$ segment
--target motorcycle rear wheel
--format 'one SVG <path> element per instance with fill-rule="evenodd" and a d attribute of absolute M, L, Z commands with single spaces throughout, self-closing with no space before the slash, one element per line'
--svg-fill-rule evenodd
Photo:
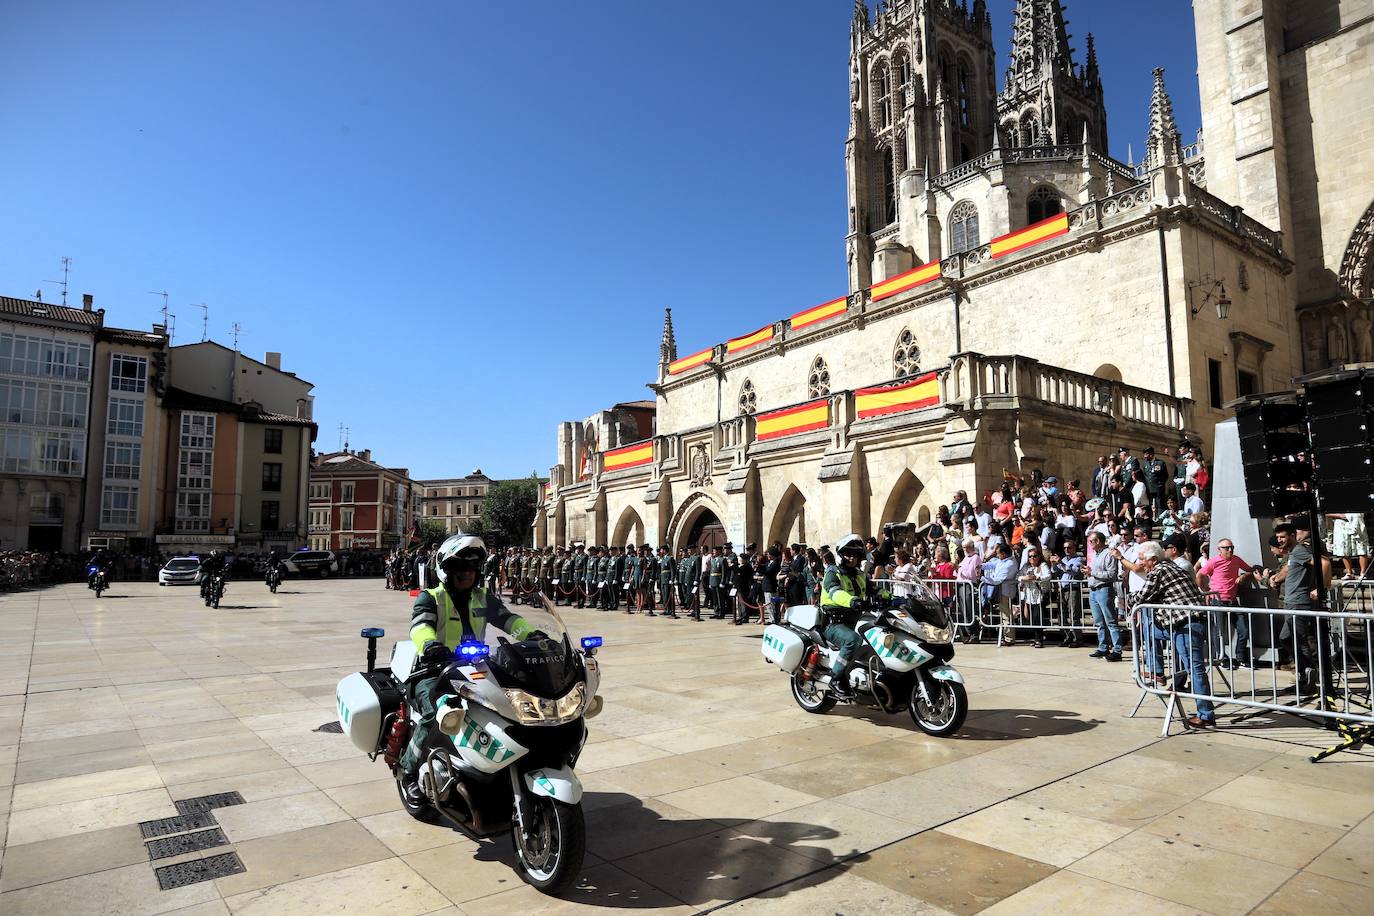
<path fill-rule="evenodd" d="M 815 714 L 824 714 L 834 707 L 836 699 L 828 690 L 820 686 L 814 677 L 803 680 L 803 670 L 799 669 L 793 673 L 791 680 L 791 687 L 794 698 L 798 705 L 805 711 Z"/>
<path fill-rule="evenodd" d="M 964 722 L 968 709 L 967 693 L 963 685 L 957 682 L 929 678 L 926 685 L 932 698 L 928 704 L 921 696 L 919 682 L 913 686 L 909 704 L 909 712 L 915 724 L 925 733 L 935 737 L 945 737 L 956 733 Z"/>
<path fill-rule="evenodd" d="M 541 892 L 556 895 L 576 881 L 581 871 L 586 851 L 586 834 L 584 814 L 580 804 L 568 804 L 542 795 L 528 799 L 527 807 L 534 821 L 529 830 L 522 833 L 519 816 L 512 815 L 511 837 L 519 862 L 521 878 Z"/>

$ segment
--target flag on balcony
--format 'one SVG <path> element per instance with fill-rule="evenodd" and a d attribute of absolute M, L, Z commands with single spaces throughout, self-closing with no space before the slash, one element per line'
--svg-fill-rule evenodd
<path fill-rule="evenodd" d="M 994 239 L 990 244 L 992 257 L 996 258 L 1019 251 L 1046 240 L 1065 234 L 1069 231 L 1068 213 L 1061 213 L 1016 232 Z"/>
<path fill-rule="evenodd" d="M 847 307 L 847 297 L 842 297 L 792 315 L 790 319 L 790 326 L 792 330 L 797 330 L 838 315 L 844 314 Z"/>
<path fill-rule="evenodd" d="M 755 432 L 757 440 L 768 440 L 825 428 L 829 423 L 829 402 L 826 397 L 805 404 L 757 415 Z"/>
<path fill-rule="evenodd" d="M 668 371 L 670 375 L 678 374 L 701 365 L 710 360 L 714 348 L 708 348 L 697 353 L 681 358 L 669 364 Z"/>
<path fill-rule="evenodd" d="M 880 301 L 924 284 L 941 276 L 941 266 L 939 261 L 933 261 L 926 264 L 871 286 L 871 294 L 873 301 Z"/>
<path fill-rule="evenodd" d="M 773 336 L 773 325 L 769 325 L 750 334 L 734 338 L 728 341 L 726 345 L 728 353 L 736 353 L 771 340 Z"/>
<path fill-rule="evenodd" d="M 654 452 L 652 439 L 644 442 L 618 449 L 604 452 L 603 470 L 607 472 L 621 470 L 645 465 L 653 462 Z"/>
<path fill-rule="evenodd" d="M 864 419 L 920 409 L 938 404 L 940 399 L 936 372 L 929 372 L 909 381 L 896 384 L 859 389 L 855 391 L 857 418 Z"/>

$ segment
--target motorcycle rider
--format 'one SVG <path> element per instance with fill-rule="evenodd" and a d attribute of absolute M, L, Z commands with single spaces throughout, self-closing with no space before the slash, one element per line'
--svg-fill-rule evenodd
<path fill-rule="evenodd" d="M 265 584 L 270 586 L 273 574 L 275 571 L 279 580 L 282 572 L 283 563 L 275 548 L 270 551 L 265 564 Z"/>
<path fill-rule="evenodd" d="M 208 596 L 211 583 L 216 576 L 222 576 L 225 568 L 225 559 L 222 552 L 217 549 L 201 561 L 201 587 L 200 591 L 202 599 Z"/>
<path fill-rule="evenodd" d="M 863 541 L 857 534 L 851 533 L 840 539 L 835 548 L 840 563 L 826 568 L 822 584 L 820 605 L 828 622 L 822 636 L 837 650 L 832 666 L 831 692 L 842 701 L 853 700 L 843 676 L 860 639 L 854 627 L 860 615 L 871 607 L 874 601 L 887 596 L 862 572 L 861 566 L 868 554 Z"/>
<path fill-rule="evenodd" d="M 101 573 L 106 573 L 108 582 L 108 568 L 110 561 L 109 557 L 105 553 L 104 548 L 98 548 L 91 557 L 88 563 L 88 588 L 94 589 L 97 575 Z"/>
<path fill-rule="evenodd" d="M 434 725 L 442 680 L 441 667 L 464 641 L 481 641 L 487 624 L 496 626 L 517 642 L 539 633 L 525 618 L 513 614 L 503 603 L 497 594 L 478 584 L 478 575 L 484 568 L 487 552 L 482 538 L 459 532 L 447 538 L 434 555 L 440 585 L 420 592 L 413 605 L 410 636 L 424 663 L 433 666 L 433 674 L 415 683 L 414 696 L 421 719 L 401 759 L 404 790 L 416 804 L 424 800 L 417 780 L 422 748 Z"/>

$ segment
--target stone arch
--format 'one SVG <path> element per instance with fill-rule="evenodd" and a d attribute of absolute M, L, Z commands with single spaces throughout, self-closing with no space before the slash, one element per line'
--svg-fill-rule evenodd
<path fill-rule="evenodd" d="M 906 522 L 910 519 L 918 499 L 924 490 L 924 486 L 909 468 L 903 470 L 895 482 L 882 511 L 876 529 L 881 530 L 886 524 Z"/>
<path fill-rule="evenodd" d="M 919 527 L 923 527 L 929 525 L 932 519 L 932 512 L 929 505 L 921 505 L 918 510 L 916 522 Z"/>
<path fill-rule="evenodd" d="M 805 508 L 807 500 L 796 485 L 792 483 L 787 489 L 778 503 L 770 525 L 767 538 L 763 546 L 780 541 L 784 543 L 805 543 L 807 538 Z"/>
<path fill-rule="evenodd" d="M 1093 373 L 1094 376 L 1105 381 L 1122 382 L 1123 378 L 1120 369 L 1113 364 L 1101 364 Z"/>
<path fill-rule="evenodd" d="M 553 542 L 554 546 L 563 547 L 568 545 L 567 517 L 568 507 L 565 499 L 561 498 L 557 500 L 554 516 Z"/>
<path fill-rule="evenodd" d="M 1339 280 L 1345 294 L 1367 300 L 1374 296 L 1374 203 L 1370 204 L 1354 228 L 1341 263 Z"/>
<path fill-rule="evenodd" d="M 725 505 L 712 494 L 702 490 L 695 490 L 687 495 L 673 514 L 668 526 L 666 534 L 661 540 L 669 544 L 674 552 L 689 545 L 688 539 L 698 518 L 704 513 L 709 512 L 723 523 L 726 517 Z"/>
<path fill-rule="evenodd" d="M 612 537 L 608 543 L 612 546 L 623 546 L 629 543 L 640 544 L 645 543 L 645 525 L 640 515 L 633 506 L 627 506 L 622 512 L 616 523 Z"/>
<path fill-rule="evenodd" d="M 1033 189 L 1027 196 L 1027 224 L 1031 225 L 1040 222 L 1064 211 L 1064 196 L 1057 188 L 1050 184 L 1042 184 Z"/>
<path fill-rule="evenodd" d="M 977 206 L 972 200 L 964 199 L 955 204 L 949 212 L 949 253 L 956 254 L 977 248 L 981 243 L 979 210 Z"/>

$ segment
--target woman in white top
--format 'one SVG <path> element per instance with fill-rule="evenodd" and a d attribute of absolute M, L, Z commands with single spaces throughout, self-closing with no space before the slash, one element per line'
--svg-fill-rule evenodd
<path fill-rule="evenodd" d="M 910 554 L 904 549 L 897 549 L 896 554 L 897 565 L 892 575 L 893 582 L 892 591 L 894 597 L 903 598 L 910 596 L 913 592 L 911 585 L 917 578 L 917 571 Z"/>
<path fill-rule="evenodd" d="M 1045 595 L 1045 584 L 1050 580 L 1052 573 L 1039 547 L 1034 545 L 1027 551 L 1026 558 L 1020 568 L 1018 576 L 1020 608 L 1016 618 L 1029 626 L 1040 628 L 1044 624 L 1042 611 Z M 1041 649 L 1044 645 L 1043 639 L 1044 635 L 1043 629 L 1035 629 L 1033 646 Z M 1004 638 L 1003 645 L 1010 645 L 1014 639 L 1014 633 L 1008 632 Z"/>

